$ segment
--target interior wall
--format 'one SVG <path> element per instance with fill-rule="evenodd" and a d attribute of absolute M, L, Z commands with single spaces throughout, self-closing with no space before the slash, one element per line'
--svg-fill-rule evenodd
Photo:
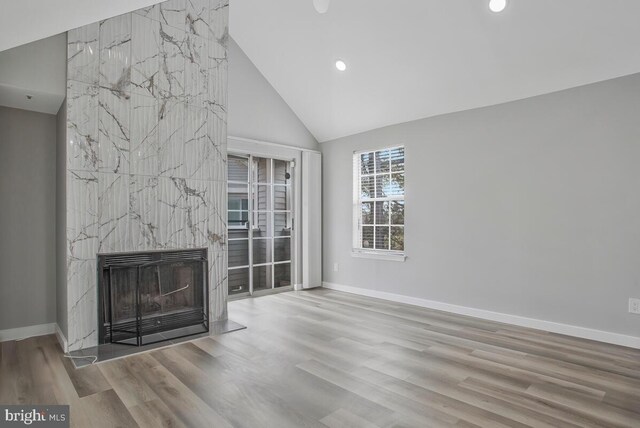
<path fill-rule="evenodd" d="M 0 330 L 52 323 L 56 321 L 55 244 L 55 195 L 56 169 L 55 160 L 56 116 L 4 107 L 0 107 L 0 198 L 2 204 L 0 218 Z"/>
<path fill-rule="evenodd" d="M 628 313 L 628 297 L 640 297 L 640 167 L 640 74 L 510 103 L 396 125 L 321 144 L 325 168 L 323 176 L 324 281 L 334 283 L 634 336 L 640 336 L 640 316 Z M 352 157 L 355 150 L 382 148 L 402 144 L 406 146 L 406 262 L 399 262 L 352 258 Z"/>
<path fill-rule="evenodd" d="M 240 137 L 289 145 L 316 150 L 319 149 L 317 141 L 291 109 L 250 60 L 234 40 L 230 37 L 228 54 L 229 66 L 229 76 L 228 80 L 229 88 L 228 132 L 230 136 Z"/>

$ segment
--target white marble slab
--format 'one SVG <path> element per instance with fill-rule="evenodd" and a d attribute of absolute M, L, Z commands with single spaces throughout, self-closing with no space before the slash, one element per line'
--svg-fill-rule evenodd
<path fill-rule="evenodd" d="M 161 248 L 168 249 L 187 248 L 187 202 L 186 200 L 188 191 L 195 191 L 188 188 L 185 179 L 177 178 L 169 178 L 161 177 L 158 182 L 158 242 Z"/>
<path fill-rule="evenodd" d="M 100 86 L 121 94 L 124 96 L 128 96 L 130 92 L 131 70 L 131 14 L 125 14 L 104 20 L 100 24 L 99 32 L 100 60 Z"/>
<path fill-rule="evenodd" d="M 186 106 L 186 110 L 184 132 L 184 171 L 185 177 L 201 180 L 211 180 L 213 175 L 213 156 L 215 156 L 214 146 L 209 143 L 208 128 L 208 117 L 209 113 L 207 109 L 190 106 Z"/>
<path fill-rule="evenodd" d="M 98 216 L 97 203 L 98 181 L 97 173 L 84 171 L 74 171 L 68 170 L 67 175 L 67 244 L 68 258 L 86 260 L 95 258 L 98 246 Z"/>
<path fill-rule="evenodd" d="M 99 91 L 98 130 L 99 133 L 98 138 L 99 147 L 98 158 L 98 170 L 107 172 L 118 173 L 129 173 L 129 167 L 130 135 L 130 96 L 121 92 L 101 87 Z"/>
<path fill-rule="evenodd" d="M 67 37 L 67 76 L 68 80 L 73 80 L 90 84 L 95 85 L 99 83 L 98 65 L 99 63 L 99 24 L 95 23 L 75 29 L 69 31 Z"/>
<path fill-rule="evenodd" d="M 156 98 L 140 95 L 134 92 L 131 97 L 131 130 L 130 173 L 143 175 L 158 176 L 160 171 L 160 149 L 158 133 L 159 122 L 158 111 L 158 102 Z"/>
<path fill-rule="evenodd" d="M 206 198 L 207 204 L 207 236 L 208 244 L 212 250 L 218 252 L 227 250 L 227 182 L 219 181 L 211 182 L 210 180 L 207 184 L 207 194 Z"/>
<path fill-rule="evenodd" d="M 129 209 L 129 176 L 124 174 L 102 173 L 98 173 L 98 200 L 97 204 L 98 210 L 98 253 L 122 252 L 130 251 L 131 247 L 129 226 L 130 222 Z"/>
<path fill-rule="evenodd" d="M 195 248 L 210 246 L 216 251 L 223 251 L 226 247 L 226 183 L 163 177 L 158 178 L 139 176 L 130 176 L 130 218 L 133 250 Z"/>
<path fill-rule="evenodd" d="M 209 114 L 208 123 L 208 130 L 209 142 L 215 152 L 212 168 L 213 172 L 211 179 L 217 181 L 227 181 L 227 143 L 226 139 L 227 131 L 227 125 L 225 121 L 220 119 L 216 116 Z"/>
<path fill-rule="evenodd" d="M 228 29 L 229 7 L 229 0 L 210 0 L 210 16 L 209 20 L 210 26 L 210 39 L 214 42 L 211 46 L 217 58 L 226 58 L 229 34 Z"/>
<path fill-rule="evenodd" d="M 68 318 L 68 345 L 70 351 L 77 350 L 97 345 L 98 339 L 97 329 L 98 325 L 97 316 L 96 260 L 81 260 L 69 259 L 67 265 L 67 296 Z"/>
<path fill-rule="evenodd" d="M 152 19 L 158 21 L 160 16 L 159 14 L 160 6 L 159 4 L 154 4 L 154 5 L 134 11 L 134 12 L 131 13 L 141 16 Z"/>
<path fill-rule="evenodd" d="M 184 177 L 184 125 L 186 105 L 182 102 L 175 101 L 171 99 L 164 99 L 159 102 L 158 108 L 159 126 L 158 124 L 159 147 L 159 175 L 170 177 Z"/>
<path fill-rule="evenodd" d="M 211 321 L 227 320 L 228 316 L 227 311 L 228 282 L 227 263 L 228 255 L 226 251 L 222 251 L 216 252 L 209 248 L 209 285 L 210 315 Z"/>
<path fill-rule="evenodd" d="M 187 33 L 192 34 L 209 39 L 211 30 L 210 25 L 210 0 L 186 0 L 186 14 L 185 21 L 186 27 L 185 29 Z"/>
<path fill-rule="evenodd" d="M 159 4 L 159 21 L 162 23 L 180 30 L 181 31 L 185 31 L 186 19 L 186 0 L 169 0 Z"/>
<path fill-rule="evenodd" d="M 67 169 L 77 170 L 97 171 L 99 158 L 98 133 L 98 87 L 77 81 L 69 80 L 67 84 Z"/>
<path fill-rule="evenodd" d="M 131 237 L 132 245 L 130 251 L 140 251 L 153 250 L 161 248 L 159 237 L 159 223 L 158 194 L 159 178 L 157 177 L 130 175 L 129 186 L 130 204 L 129 209 Z"/>
<path fill-rule="evenodd" d="M 184 246 L 188 247 L 197 248 L 206 247 L 208 241 L 209 223 L 209 216 L 212 208 L 212 204 L 209 193 L 210 189 L 207 182 L 198 180 L 184 180 L 182 184 L 184 187 L 183 191 L 184 195 L 184 212 L 185 226 L 184 230 L 185 240 Z"/>
<path fill-rule="evenodd" d="M 150 19 L 141 15 L 133 14 L 132 19 L 131 62 L 131 92 L 152 97 L 158 96 L 158 82 L 161 71 L 160 68 L 160 23 L 156 20 Z"/>
<path fill-rule="evenodd" d="M 159 54 L 160 66 L 160 72 L 158 82 L 158 92 L 160 97 L 164 99 L 170 99 L 174 101 L 183 101 L 185 92 L 185 81 L 184 72 L 185 68 L 186 36 L 185 32 L 160 22 L 160 50 Z"/>
<path fill-rule="evenodd" d="M 217 58 L 210 55 L 209 60 L 209 72 L 208 76 L 209 80 L 208 89 L 208 97 L 207 104 L 213 104 L 222 106 L 225 111 L 228 103 L 227 93 L 228 87 L 228 60 L 225 58 Z"/>
<path fill-rule="evenodd" d="M 185 90 L 184 94 L 186 102 L 192 105 L 200 107 L 205 107 L 209 93 L 208 89 L 210 69 L 208 47 L 210 41 L 206 38 L 191 34 L 186 35 L 185 52 Z"/>
<path fill-rule="evenodd" d="M 211 321 L 226 319 L 227 254 L 226 249 L 226 169 L 228 0 L 172 0 L 69 32 L 68 59 L 67 233 L 69 342 L 72 350 L 95 346 L 97 342 L 96 254 L 100 253 L 192 248 L 209 248 L 209 262 Z"/>

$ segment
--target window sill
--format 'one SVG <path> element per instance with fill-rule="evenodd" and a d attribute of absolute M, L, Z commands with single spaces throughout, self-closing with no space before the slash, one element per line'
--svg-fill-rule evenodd
<path fill-rule="evenodd" d="M 351 254 L 352 257 L 382 260 L 390 261 L 403 262 L 406 260 L 406 255 L 403 253 L 398 253 L 375 251 L 357 250 L 353 250 Z"/>

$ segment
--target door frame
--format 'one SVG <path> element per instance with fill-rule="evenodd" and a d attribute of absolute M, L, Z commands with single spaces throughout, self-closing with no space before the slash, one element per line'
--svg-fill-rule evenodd
<path fill-rule="evenodd" d="M 298 182 L 300 178 L 299 170 L 300 164 L 299 156 L 290 156 L 265 152 L 247 149 L 235 148 L 228 148 L 228 156 L 242 157 L 248 159 L 248 218 L 249 226 L 248 231 L 249 291 L 232 295 L 228 294 L 228 283 L 226 293 L 229 301 L 272 294 L 295 290 L 298 279 L 298 260 L 301 260 L 298 253 L 301 247 L 298 241 L 298 227 L 300 219 L 298 192 L 300 188 Z M 262 158 L 291 162 L 291 182 L 290 186 L 292 226 L 291 231 L 290 285 L 276 288 L 272 285 L 271 289 L 254 290 L 253 283 L 253 271 L 254 267 L 253 258 L 253 220 L 254 216 L 253 201 L 253 189 L 254 185 L 253 158 Z M 274 189 L 273 170 L 272 168 L 270 180 L 271 223 L 275 223 L 274 208 Z M 273 261 L 275 256 L 274 250 L 275 242 L 275 237 L 271 237 L 272 243 L 272 263 L 260 266 L 271 266 L 273 280 L 275 262 Z M 229 269 L 227 256 L 227 271 Z M 229 230 L 227 221 L 227 232 Z"/>

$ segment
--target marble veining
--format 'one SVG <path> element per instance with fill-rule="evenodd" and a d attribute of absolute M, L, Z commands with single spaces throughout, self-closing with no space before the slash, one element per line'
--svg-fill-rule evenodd
<path fill-rule="evenodd" d="M 104 173 L 99 173 L 98 194 L 98 253 L 121 252 L 128 251 L 131 247 L 129 240 L 130 233 L 129 228 L 129 176 L 124 174 Z"/>
<path fill-rule="evenodd" d="M 228 0 L 171 0 L 70 31 L 68 35 L 67 128 L 67 269 L 69 340 L 71 351 L 97 345 L 97 317 L 96 254 L 101 253 L 190 248 L 208 248 L 211 320 L 226 320 L 227 249 L 226 244 L 227 74 Z"/>
<path fill-rule="evenodd" d="M 67 263 L 67 284 L 68 300 L 69 304 L 68 309 L 68 345 L 70 350 L 76 350 L 97 345 L 97 294 L 96 271 L 96 260 L 79 260 L 69 259 Z"/>
<path fill-rule="evenodd" d="M 129 169 L 130 127 L 130 97 L 119 91 L 114 91 L 110 89 L 100 88 L 99 93 L 98 125 L 99 139 L 99 147 L 98 170 L 116 173 L 128 173 Z"/>
<path fill-rule="evenodd" d="M 159 177 L 131 175 L 129 183 L 130 194 L 129 207 L 129 212 L 131 228 L 132 247 L 132 251 L 143 251 L 161 248 L 158 229 L 159 225 L 158 193 Z"/>
<path fill-rule="evenodd" d="M 68 259 L 86 260 L 95 258 L 98 239 L 98 212 L 97 203 L 98 181 L 97 173 L 92 172 L 67 170 L 67 249 Z"/>
<path fill-rule="evenodd" d="M 161 98 L 166 99 L 172 99 L 175 101 L 182 101 L 184 96 L 185 80 L 184 80 L 185 58 L 186 60 L 185 47 L 186 33 L 161 22 L 159 27 L 160 35 L 160 50 L 159 54 L 160 66 L 160 72 L 158 82 L 158 91 Z"/>
<path fill-rule="evenodd" d="M 216 154 L 213 150 L 213 146 L 209 144 L 208 125 L 207 121 L 209 113 L 206 109 L 191 106 L 187 106 L 186 111 L 184 147 L 185 173 L 186 177 L 204 180 L 212 180 L 214 164 L 213 158 Z"/>
<path fill-rule="evenodd" d="M 206 198 L 208 210 L 207 211 L 207 222 L 206 237 L 207 243 L 210 247 L 211 251 L 218 252 L 222 252 L 227 251 L 227 186 L 226 182 L 218 181 L 210 181 L 206 183 L 208 185 Z"/>
<path fill-rule="evenodd" d="M 97 86 L 75 81 L 69 79 L 67 89 L 67 165 L 68 169 L 76 170 L 97 171 L 98 165 L 98 116 L 97 112 L 99 88 Z"/>
<path fill-rule="evenodd" d="M 227 106 L 227 86 L 222 82 L 227 80 L 228 72 L 228 60 L 225 58 L 217 58 L 210 56 L 209 61 L 209 69 L 208 76 L 209 80 L 208 89 L 208 97 L 206 105 L 210 106 L 212 105 L 217 106 L 223 111 L 218 115 L 222 118 L 226 118 L 226 113 L 225 106 Z"/>
<path fill-rule="evenodd" d="M 159 18 L 162 23 L 180 30 L 184 32 L 186 19 L 186 0 L 169 0 L 159 4 Z"/>
<path fill-rule="evenodd" d="M 228 275 L 227 266 L 228 254 L 226 251 L 218 252 L 213 251 L 209 247 L 209 267 L 210 289 L 209 297 L 210 299 L 210 313 L 216 315 L 220 319 L 227 319 L 227 305 L 226 305 L 228 293 L 227 282 L 228 284 Z"/>
<path fill-rule="evenodd" d="M 200 107 L 205 107 L 208 96 L 209 74 L 210 69 L 208 48 L 209 44 L 209 39 L 192 34 L 188 34 L 185 41 L 185 101 L 190 104 Z"/>
<path fill-rule="evenodd" d="M 211 32 L 210 23 L 210 8 L 209 6 L 210 0 L 186 0 L 186 15 L 185 17 L 186 31 L 191 34 L 206 38 L 208 38 Z"/>
<path fill-rule="evenodd" d="M 229 36 L 228 29 L 229 0 L 211 0 L 210 9 L 210 27 L 211 51 L 216 58 L 227 58 L 227 53 L 228 40 Z"/>
<path fill-rule="evenodd" d="M 99 24 L 95 23 L 72 30 L 68 32 L 67 47 L 68 80 L 73 80 L 94 85 L 99 85 L 98 62 L 98 58 L 99 49 L 98 45 L 99 33 Z"/>
<path fill-rule="evenodd" d="M 158 127 L 159 147 L 159 175 L 173 177 L 183 177 L 184 155 L 184 121 L 186 105 L 182 102 L 180 102 L 170 99 L 162 99 L 159 104 L 158 109 L 158 117 L 159 123 Z"/>
<path fill-rule="evenodd" d="M 184 179 L 174 178 L 160 178 L 158 188 L 158 197 L 156 209 L 158 213 L 158 228 L 159 246 L 166 249 L 173 248 L 183 248 L 186 244 L 186 229 L 187 187 Z"/>
<path fill-rule="evenodd" d="M 226 195 L 224 182 L 211 182 L 178 178 L 134 176 L 130 177 L 130 219 L 134 250 L 168 248 L 198 248 L 211 245 L 214 251 L 224 251 L 226 247 Z"/>
<path fill-rule="evenodd" d="M 159 8 L 160 8 L 159 4 L 155 4 L 153 5 L 145 8 L 139 9 L 133 12 L 132 13 L 136 15 L 141 16 L 158 21 L 159 19 Z"/>
<path fill-rule="evenodd" d="M 131 63 L 131 92 L 152 97 L 156 97 L 158 93 L 158 81 L 160 73 L 160 23 L 155 20 L 149 19 L 141 15 L 133 14 L 132 18 Z"/>
<path fill-rule="evenodd" d="M 101 22 L 99 31 L 100 59 L 99 73 L 100 77 L 100 86 L 108 89 L 121 97 L 129 97 L 131 78 L 131 14 L 126 14 L 114 17 Z"/>
<path fill-rule="evenodd" d="M 160 169 L 160 146 L 158 138 L 159 117 L 158 116 L 158 102 L 156 98 L 144 96 L 133 93 L 131 99 L 131 110 L 130 173 L 144 175 L 158 176 Z"/>

